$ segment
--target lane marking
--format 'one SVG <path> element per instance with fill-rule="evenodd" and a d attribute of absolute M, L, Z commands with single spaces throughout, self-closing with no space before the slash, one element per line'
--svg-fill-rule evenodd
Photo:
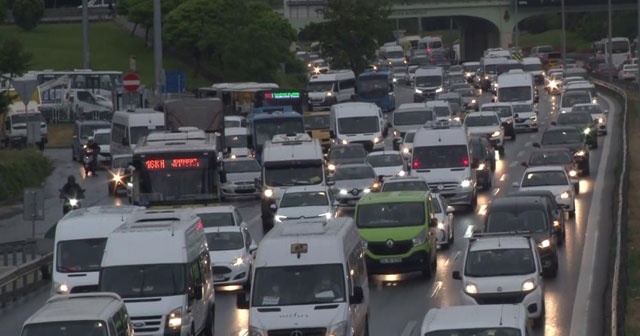
<path fill-rule="evenodd" d="M 443 286 L 443 282 L 441 281 L 437 281 L 434 283 L 434 287 L 432 291 L 431 296 L 432 299 L 436 297 L 441 290 Z"/>
<path fill-rule="evenodd" d="M 512 168 L 516 166 L 517 164 L 518 166 L 518 161 L 512 161 L 509 165 L 510 168 Z"/>
<path fill-rule="evenodd" d="M 416 321 L 412 320 L 405 325 L 405 326 L 401 334 L 401 336 L 411 336 L 414 330 L 417 323 Z"/>
<path fill-rule="evenodd" d="M 455 255 L 454 258 L 454 262 L 457 261 L 461 254 L 461 250 L 458 250 Z"/>
<path fill-rule="evenodd" d="M 474 229 L 474 225 L 469 225 L 466 230 L 464 236 L 464 238 L 471 238 L 473 235 Z"/>
<path fill-rule="evenodd" d="M 499 181 L 504 182 L 507 178 L 507 174 L 502 174 L 502 175 L 499 180 Z"/>
<path fill-rule="evenodd" d="M 478 215 L 483 216 L 485 216 L 487 212 L 487 208 L 488 208 L 487 204 L 483 204 L 478 211 Z"/>
<path fill-rule="evenodd" d="M 496 195 L 500 192 L 500 188 L 495 188 L 492 194 L 494 195 L 492 196 L 498 196 Z"/>
<path fill-rule="evenodd" d="M 527 147 L 531 147 L 533 142 L 529 141 L 527 142 L 526 142 L 524 146 Z"/>
<path fill-rule="evenodd" d="M 516 157 L 520 157 L 524 155 L 525 151 L 524 153 L 524 150 L 522 150 L 518 152 L 516 156 Z"/>

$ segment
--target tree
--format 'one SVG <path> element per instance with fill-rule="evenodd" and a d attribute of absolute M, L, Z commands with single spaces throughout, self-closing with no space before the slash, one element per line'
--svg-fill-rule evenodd
<path fill-rule="evenodd" d="M 329 0 L 327 5 L 322 11 L 325 21 L 321 40 L 323 55 L 331 60 L 332 68 L 350 68 L 357 74 L 363 71 L 368 66 L 369 60 L 373 58 L 377 46 L 376 37 L 389 35 L 388 17 L 391 10 L 391 0 Z"/>
<path fill-rule="evenodd" d="M 16 0 L 13 5 L 12 11 L 15 22 L 18 26 L 27 31 L 34 29 L 42 18 L 44 14 L 44 4 L 42 0 Z"/>
<path fill-rule="evenodd" d="M 134 36 L 139 24 L 145 28 L 145 43 L 149 44 L 149 36 L 150 30 L 153 26 L 153 0 L 119 0 L 116 8 L 118 15 L 126 15 L 128 21 L 134 23 L 134 26 L 130 35 Z M 161 0 L 161 9 L 163 18 L 170 13 L 173 9 L 177 7 L 179 0 Z"/>
<path fill-rule="evenodd" d="M 16 77 L 21 76 L 29 70 L 33 55 L 25 49 L 21 41 L 15 37 L 8 37 L 0 41 L 0 73 L 4 79 L 10 80 Z M 5 113 L 10 101 L 6 95 L 2 94 L 0 97 L 0 114 Z"/>

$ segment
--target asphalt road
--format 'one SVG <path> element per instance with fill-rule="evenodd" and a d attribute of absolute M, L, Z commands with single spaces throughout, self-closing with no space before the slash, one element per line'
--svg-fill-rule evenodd
<path fill-rule="evenodd" d="M 479 225 L 487 205 L 495 198 L 510 192 L 512 182 L 519 179 L 524 169 L 519 162 L 525 159 L 532 143 L 540 139 L 542 133 L 519 133 L 516 141 L 506 140 L 506 157 L 497 164 L 492 190 L 480 192 L 476 211 L 472 213 L 455 213 L 455 243 L 447 250 L 439 251 L 437 272 L 431 280 L 425 280 L 416 275 L 392 275 L 371 277 L 371 287 L 370 328 L 372 336 L 408 335 L 418 335 L 423 316 L 429 308 L 461 304 L 461 283 L 451 278 L 452 271 L 460 267 L 460 256 L 467 243 L 465 236 L 471 228 Z M 594 180 L 598 173 L 603 140 L 601 136 L 599 149 L 591 150 L 591 176 L 581 181 L 580 191 L 576 203 L 576 218 L 566 221 L 567 240 L 559 255 L 560 265 L 557 279 L 545 280 L 546 324 L 544 330 L 536 330 L 534 335 L 568 335 L 583 251 L 586 224 L 591 203 Z M 57 197 L 57 191 L 70 173 L 80 177 L 81 165 L 70 161 L 70 150 L 64 149 L 46 150 L 46 154 L 54 160 L 57 168 L 46 183 L 46 221 L 36 222 L 36 236 L 41 237 L 62 215 L 61 204 Z M 236 310 L 235 305 L 235 293 L 220 291 L 216 294 L 216 336 L 247 335 L 248 311 Z M 3 335 L 18 335 L 23 321 L 39 308 L 48 298 L 49 292 L 46 288 L 5 309 L 0 312 L 0 327 Z M 107 173 L 103 172 L 98 175 L 81 181 L 88 192 L 83 206 L 119 204 L 124 201 L 107 195 Z M 31 223 L 25 222 L 18 216 L 0 221 L 0 242 L 22 239 L 31 236 Z M 255 201 L 236 202 L 254 238 L 258 241 L 262 238 L 259 203 Z M 549 99 L 541 89 L 539 120 L 543 128 L 556 117 L 549 112 Z M 412 102 L 412 90 L 399 86 L 396 90 L 397 104 Z M 484 102 L 488 101 L 489 97 L 483 97 Z M 614 179 L 606 175 L 605 179 Z"/>

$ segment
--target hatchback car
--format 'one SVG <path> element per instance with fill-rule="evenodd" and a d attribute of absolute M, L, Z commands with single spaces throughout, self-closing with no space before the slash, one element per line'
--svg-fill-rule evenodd
<path fill-rule="evenodd" d="M 194 211 L 201 220 L 204 228 L 223 226 L 234 226 L 247 227 L 247 224 L 235 206 L 231 205 L 220 205 L 218 206 L 212 206 L 198 207 L 194 208 Z"/>
<path fill-rule="evenodd" d="M 256 159 L 249 157 L 230 159 L 223 159 L 223 164 L 226 175 L 226 182 L 222 184 L 222 194 L 224 199 L 247 197 L 255 198 L 259 196 L 259 190 L 256 186 L 255 180 L 261 176 L 261 167 Z"/>
<path fill-rule="evenodd" d="M 607 134 L 607 124 L 608 110 L 603 110 L 599 104 L 589 103 L 587 104 L 575 104 L 572 108 L 571 112 L 589 112 L 591 115 L 594 121 L 597 125 L 597 133 L 605 135 Z"/>
<path fill-rule="evenodd" d="M 402 176 L 407 174 L 407 165 L 400 151 L 377 151 L 369 153 L 366 159 L 367 163 L 372 166 L 375 172 L 378 177 L 385 177 L 398 175 Z"/>
<path fill-rule="evenodd" d="M 504 129 L 504 136 L 510 137 L 511 140 L 516 140 L 516 137 L 514 121 L 514 113 L 513 108 L 511 103 L 489 103 L 487 104 L 483 104 L 480 108 L 480 112 L 489 111 L 495 111 L 499 118 Z"/>
<path fill-rule="evenodd" d="M 594 121 L 590 113 L 586 112 L 569 112 L 567 113 L 562 113 L 558 116 L 557 120 L 550 125 L 569 126 L 573 126 L 578 128 L 584 135 L 586 143 L 592 148 L 598 148 L 597 135 L 597 125 Z"/>
<path fill-rule="evenodd" d="M 329 189 L 325 186 L 296 186 L 287 188 L 277 206 L 275 217 L 275 222 L 280 223 L 292 220 L 317 218 L 330 219 L 335 215 L 334 201 L 333 196 Z"/>
<path fill-rule="evenodd" d="M 464 123 L 470 135 L 475 136 L 484 136 L 488 137 L 491 143 L 498 151 L 501 157 L 504 156 L 504 129 L 501 123 L 501 121 L 496 112 L 492 111 L 487 111 L 483 112 L 481 111 L 472 113 L 466 116 Z"/>
<path fill-rule="evenodd" d="M 532 104 L 514 103 L 513 102 L 512 106 L 514 114 L 514 125 L 516 130 L 525 130 L 529 131 L 538 132 L 539 127 L 537 119 L 537 113 L 534 108 Z"/>
<path fill-rule="evenodd" d="M 362 144 L 356 143 L 350 144 L 334 144 L 329 150 L 327 156 L 327 170 L 331 173 L 335 172 L 337 166 L 341 164 L 360 163 L 364 163 L 367 156 L 367 152 Z"/>
<path fill-rule="evenodd" d="M 533 147 L 546 149 L 547 148 L 564 148 L 569 149 L 578 165 L 580 176 L 588 176 L 590 173 L 590 156 L 589 149 L 586 143 L 584 135 L 580 130 L 575 127 L 569 126 L 551 126 L 545 130 L 540 143 L 533 143 Z"/>
<path fill-rule="evenodd" d="M 539 166 L 526 168 L 520 182 L 513 182 L 513 187 L 521 191 L 534 190 L 547 190 L 552 192 L 556 198 L 556 202 L 564 207 L 571 217 L 575 217 L 575 193 L 573 185 L 563 166 Z"/>
<path fill-rule="evenodd" d="M 253 255 L 258 245 L 253 241 L 247 228 L 235 226 L 218 226 L 204 229 L 208 245 L 214 284 L 215 286 L 226 285 L 241 285 L 247 287 L 250 283 L 250 276 L 253 264 Z"/>
<path fill-rule="evenodd" d="M 335 173 L 331 178 L 334 183 L 332 190 L 335 200 L 341 205 L 349 205 L 354 206 L 358 201 L 362 197 L 370 192 L 372 185 L 376 182 L 378 178 L 373 168 L 369 164 L 363 163 L 358 163 L 354 164 L 345 164 L 337 166 Z"/>
<path fill-rule="evenodd" d="M 579 193 L 578 165 L 570 151 L 565 148 L 548 148 L 546 149 L 538 149 L 531 152 L 528 159 L 522 162 L 522 166 L 527 167 L 543 166 L 552 165 L 556 165 L 564 167 L 574 186 L 576 193 Z"/>

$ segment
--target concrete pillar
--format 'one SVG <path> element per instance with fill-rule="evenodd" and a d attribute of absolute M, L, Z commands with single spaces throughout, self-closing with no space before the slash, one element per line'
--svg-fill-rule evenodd
<path fill-rule="evenodd" d="M 417 19 L 418 25 L 418 35 L 422 35 L 423 29 L 422 21 L 422 17 L 418 17 Z"/>
<path fill-rule="evenodd" d="M 500 47 L 506 49 L 508 49 L 510 44 L 512 44 L 513 40 L 513 31 L 501 31 L 500 34 Z"/>

